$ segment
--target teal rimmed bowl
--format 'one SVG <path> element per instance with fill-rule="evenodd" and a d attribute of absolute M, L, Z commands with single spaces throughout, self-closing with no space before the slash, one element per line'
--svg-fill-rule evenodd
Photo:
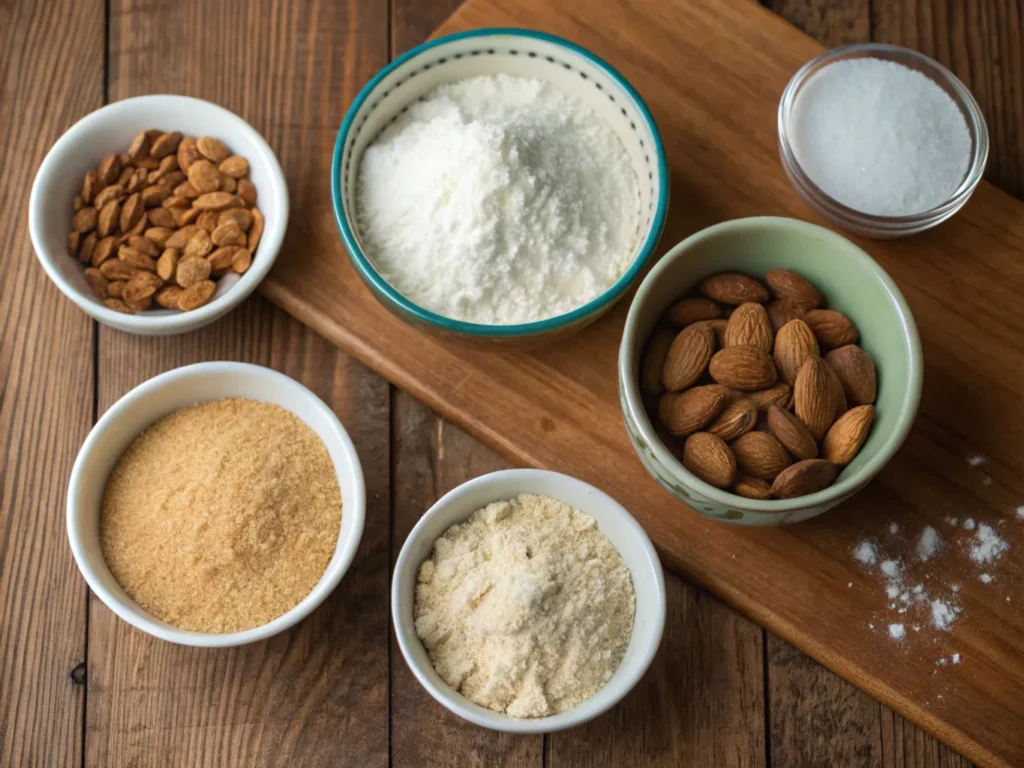
<path fill-rule="evenodd" d="M 337 137 L 331 172 L 332 200 L 336 222 L 357 272 L 378 300 L 392 313 L 412 325 L 433 334 L 467 340 L 532 344 L 545 343 L 577 332 L 609 310 L 633 284 L 652 255 L 663 230 L 669 195 L 669 175 L 663 146 L 655 121 L 638 93 L 623 76 L 594 54 L 568 41 L 537 31 L 507 28 L 489 28 L 458 33 L 427 42 L 396 59 L 366 84 L 349 108 Z M 583 101 L 608 124 L 621 141 L 636 172 L 640 194 L 640 230 L 635 258 L 627 271 L 606 292 L 570 312 L 536 322 L 512 325 L 489 325 L 467 322 L 439 315 L 415 304 L 392 287 L 381 275 L 361 247 L 356 215 L 358 170 L 363 151 L 395 117 L 410 104 L 441 84 L 486 74 L 507 74 L 544 80 Z"/>
<path fill-rule="evenodd" d="M 894 281 L 867 253 L 842 236 L 820 226 L 788 218 L 758 217 L 728 221 L 702 230 L 673 247 L 647 275 L 636 294 L 628 314 L 619 351 L 618 372 L 620 399 L 628 434 L 644 466 L 667 491 L 704 517 L 743 525 L 774 526 L 809 519 L 848 499 L 877 475 L 907 438 L 918 409 L 922 390 L 923 364 L 920 340 L 912 314 Z M 829 307 L 848 315 L 860 331 L 860 345 L 874 360 L 878 374 L 877 415 L 868 439 L 852 463 L 844 468 L 833 485 L 817 493 L 788 500 L 750 500 L 709 485 L 687 470 L 657 434 L 643 402 L 638 382 L 642 351 L 657 321 L 671 304 L 692 290 L 700 280 L 717 272 L 738 271 L 760 278 L 774 268 L 786 268 L 802 274 L 821 290 Z"/>

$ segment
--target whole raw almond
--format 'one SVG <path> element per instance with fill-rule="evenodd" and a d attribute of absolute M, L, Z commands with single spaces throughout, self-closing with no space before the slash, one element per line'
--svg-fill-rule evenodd
<path fill-rule="evenodd" d="M 251 213 L 253 220 L 252 225 L 248 232 L 247 249 L 254 254 L 264 231 L 265 221 L 263 214 L 256 208 L 252 208 Z"/>
<path fill-rule="evenodd" d="M 215 277 L 220 277 L 232 270 L 233 259 L 235 254 L 239 249 L 237 246 L 224 246 L 226 247 L 216 249 L 207 256 L 207 260 L 211 267 L 211 274 Z M 656 372 L 653 374 L 657 377 L 658 385 L 658 392 L 648 392 L 648 394 L 659 394 L 663 389 L 661 382 L 661 374 L 664 362 L 664 358 L 662 358 Z M 671 331 L 667 331 L 669 345 L 674 335 Z M 667 344 L 665 350 L 667 354 Z"/>
<path fill-rule="evenodd" d="M 833 310 L 816 309 L 806 312 L 804 320 L 813 332 L 820 345 L 828 350 L 856 343 L 859 338 L 859 333 L 848 317 L 841 313 Z"/>
<path fill-rule="evenodd" d="M 715 336 L 716 348 L 724 348 L 725 342 L 725 332 L 728 322 L 725 318 L 718 318 L 711 320 L 698 321 L 692 325 L 711 329 Z"/>
<path fill-rule="evenodd" d="M 235 250 L 232 258 L 231 267 L 232 271 L 241 274 L 245 273 L 251 265 L 252 257 L 251 252 L 246 248 L 240 247 Z"/>
<path fill-rule="evenodd" d="M 247 242 L 246 236 L 237 225 L 232 221 L 227 221 L 222 224 L 218 224 L 216 228 L 211 235 L 211 239 L 215 246 L 220 247 L 230 245 L 245 246 Z"/>
<path fill-rule="evenodd" d="M 184 247 L 199 228 L 195 225 L 188 225 L 172 233 L 165 243 L 165 248 L 170 247 L 180 249 Z"/>
<path fill-rule="evenodd" d="M 669 392 L 662 395 L 659 401 L 659 418 L 674 436 L 684 436 L 695 432 L 713 420 L 724 408 L 727 396 L 722 389 L 711 385 L 705 385 L 692 388 L 680 393 Z"/>
<path fill-rule="evenodd" d="M 176 131 L 172 131 L 161 134 L 158 138 L 154 140 L 150 149 L 150 155 L 156 158 L 164 158 L 175 153 L 182 138 L 181 132 Z"/>
<path fill-rule="evenodd" d="M 157 291 L 153 298 L 156 304 L 165 308 L 178 309 L 180 298 L 184 290 L 175 285 L 168 285 Z"/>
<path fill-rule="evenodd" d="M 188 181 L 195 190 L 201 194 L 213 192 L 220 188 L 220 174 L 216 167 L 209 160 L 201 159 L 193 163 L 187 171 L 187 175 Z"/>
<path fill-rule="evenodd" d="M 232 194 L 219 191 L 202 194 L 194 200 L 193 206 L 200 211 L 207 210 L 220 211 L 229 208 L 238 206 L 239 202 L 239 198 Z"/>
<path fill-rule="evenodd" d="M 728 347 L 716 353 L 711 359 L 709 369 L 711 377 L 718 383 L 730 388 L 744 391 L 761 390 L 776 383 L 776 370 L 770 356 L 761 348 L 746 346 Z"/>
<path fill-rule="evenodd" d="M 731 444 L 738 465 L 745 473 L 764 480 L 771 481 L 790 464 L 790 459 L 781 443 L 773 435 L 760 431 L 746 432 Z"/>
<path fill-rule="evenodd" d="M 186 175 L 179 169 L 168 172 L 163 177 L 163 182 L 171 186 L 172 190 L 175 189 L 184 182 L 186 182 Z M 176 158 L 174 163 L 177 164 Z"/>
<path fill-rule="evenodd" d="M 178 166 L 181 171 L 186 172 L 193 162 L 200 158 L 200 155 L 196 145 L 196 140 L 192 137 L 187 136 L 182 139 L 178 145 L 177 152 Z"/>
<path fill-rule="evenodd" d="M 739 474 L 732 490 L 736 494 L 746 498 L 763 500 L 770 499 L 770 494 L 771 484 L 764 480 L 745 474 Z"/>
<path fill-rule="evenodd" d="M 679 300 L 669 308 L 666 317 L 671 324 L 681 328 L 699 321 L 715 319 L 721 315 L 721 309 L 718 304 L 704 297 L 692 297 Z"/>
<path fill-rule="evenodd" d="M 707 432 L 699 432 L 689 436 L 684 446 L 683 459 L 684 466 L 702 480 L 718 488 L 726 488 L 734 482 L 737 470 L 737 461 L 729 447 L 720 437 Z"/>
<path fill-rule="evenodd" d="M 640 381 L 641 389 L 644 394 L 655 396 L 661 394 L 664 390 L 662 375 L 669 349 L 676 335 L 673 331 L 662 327 L 654 330 L 647 343 L 643 359 Z M 214 258 L 220 253 L 220 249 L 212 254 L 208 259 L 213 267 Z M 232 252 L 227 257 L 227 268 L 230 268 Z"/>
<path fill-rule="evenodd" d="M 780 382 L 771 387 L 746 393 L 746 395 L 757 407 L 759 411 L 767 411 L 771 405 L 776 405 L 781 408 L 785 409 L 789 408 L 792 402 L 792 387 L 784 382 Z"/>
<path fill-rule="evenodd" d="M 848 401 L 858 405 L 864 405 L 874 403 L 877 393 L 876 369 L 870 356 L 857 345 L 845 345 L 828 353 L 824 359 L 836 375 L 842 386 Z"/>
<path fill-rule="evenodd" d="M 768 316 L 774 332 L 777 333 L 786 324 L 794 319 L 802 319 L 805 311 L 793 302 L 787 299 L 777 299 L 765 305 Z"/>
<path fill-rule="evenodd" d="M 768 425 L 771 432 L 782 445 L 794 456 L 799 460 L 816 458 L 818 454 L 818 443 L 803 422 L 790 412 L 772 404 L 768 409 L 767 414 Z"/>
<path fill-rule="evenodd" d="M 87 233 L 97 228 L 99 218 L 99 213 L 96 208 L 90 206 L 82 209 L 75 214 L 72 219 L 72 229 L 83 234 Z M 101 236 L 108 233 L 101 232 Z"/>
<path fill-rule="evenodd" d="M 208 280 L 211 273 L 211 268 L 208 262 L 200 256 L 191 256 L 185 255 L 178 263 L 175 274 L 175 279 L 178 285 L 183 288 L 188 288 L 198 283 Z"/>
<path fill-rule="evenodd" d="M 773 295 L 779 299 L 789 300 L 806 311 L 819 307 L 822 302 L 822 296 L 819 290 L 801 275 L 793 271 L 782 269 L 768 271 L 765 281 Z"/>
<path fill-rule="evenodd" d="M 136 193 L 131 195 L 125 200 L 120 212 L 120 228 L 123 233 L 127 233 L 137 222 L 144 212 L 145 206 L 139 193 Z"/>
<path fill-rule="evenodd" d="M 780 378 L 787 383 L 792 385 L 795 381 L 798 371 L 808 357 L 820 355 L 820 350 L 817 341 L 810 327 L 801 319 L 793 319 L 779 330 L 775 340 L 773 359 Z"/>
<path fill-rule="evenodd" d="M 257 191 L 255 185 L 247 179 L 239 179 L 236 192 L 243 203 L 250 208 L 254 207 L 257 201 Z"/>
<path fill-rule="evenodd" d="M 121 172 L 121 164 L 118 155 L 114 154 L 109 154 L 101 162 L 97 172 L 98 179 L 101 185 L 105 187 L 114 184 L 118 178 Z"/>
<path fill-rule="evenodd" d="M 187 288 L 183 289 L 179 297 L 178 308 L 184 311 L 191 311 L 207 303 L 213 296 L 216 290 L 216 283 L 210 280 L 206 280 L 194 284 Z"/>
<path fill-rule="evenodd" d="M 725 347 L 744 346 L 758 347 L 767 353 L 771 353 L 774 336 L 765 308 L 761 304 L 750 302 L 738 306 L 728 320 L 725 335 Z"/>
<path fill-rule="evenodd" d="M 199 152 L 206 158 L 214 164 L 218 164 L 222 162 L 230 156 L 230 152 L 224 144 L 217 139 L 209 136 L 203 136 L 197 140 L 196 145 Z"/>
<path fill-rule="evenodd" d="M 152 209 L 148 212 L 149 220 L 153 226 L 165 228 L 172 230 L 176 227 L 176 223 L 173 213 L 165 208 L 160 207 Z"/>
<path fill-rule="evenodd" d="M 720 273 L 703 280 L 699 286 L 700 292 L 709 298 L 720 303 L 735 306 L 749 302 L 762 303 L 769 299 L 768 290 L 757 280 L 741 273 Z"/>
<path fill-rule="evenodd" d="M 179 254 L 176 248 L 166 248 L 161 254 L 157 261 L 156 274 L 165 282 L 170 282 L 175 276 L 179 259 Z"/>
<path fill-rule="evenodd" d="M 128 165 L 122 167 L 121 173 L 115 183 L 123 188 L 127 190 L 129 185 L 135 174 L 136 169 Z"/>
<path fill-rule="evenodd" d="M 205 211 L 196 219 L 196 224 L 212 235 L 218 224 L 218 213 L 211 211 Z"/>
<path fill-rule="evenodd" d="M 820 357 L 809 357 L 800 368 L 793 388 L 794 408 L 796 415 L 805 425 L 816 440 L 821 440 L 833 423 L 838 405 L 832 378 L 832 371 Z"/>
<path fill-rule="evenodd" d="M 789 499 L 814 493 L 828 487 L 834 481 L 838 471 L 837 467 L 829 461 L 822 459 L 806 459 L 793 464 L 781 472 L 774 480 L 771 487 L 771 496 L 778 499 Z"/>
<path fill-rule="evenodd" d="M 92 268 L 87 268 L 84 272 L 84 277 L 98 299 L 103 300 L 109 298 L 109 282 L 98 269 Z"/>
<path fill-rule="evenodd" d="M 667 391 L 680 391 L 693 385 L 703 375 L 714 352 L 714 334 L 709 328 L 689 326 L 678 333 L 669 348 L 662 373 L 662 384 Z"/>
<path fill-rule="evenodd" d="M 874 405 L 866 404 L 854 407 L 841 416 L 830 428 L 823 441 L 822 452 L 825 459 L 838 466 L 844 466 L 852 461 L 863 445 L 870 431 L 875 415 Z"/>
<path fill-rule="evenodd" d="M 253 214 L 249 211 L 243 208 L 234 208 L 223 211 L 219 214 L 218 223 L 222 224 L 232 220 L 243 232 L 248 232 L 252 226 L 253 222 Z"/>
<path fill-rule="evenodd" d="M 109 258 L 115 253 L 116 241 L 116 236 L 110 235 L 100 239 L 97 243 L 93 251 L 91 261 L 93 267 L 97 267 Z"/>
<path fill-rule="evenodd" d="M 757 407 L 752 401 L 744 397 L 738 397 L 728 402 L 717 418 L 707 427 L 707 431 L 727 441 L 731 441 L 751 430 L 755 425 L 757 418 Z"/>

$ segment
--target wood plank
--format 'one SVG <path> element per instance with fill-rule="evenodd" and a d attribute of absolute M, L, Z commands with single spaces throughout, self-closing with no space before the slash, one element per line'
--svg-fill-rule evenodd
<path fill-rule="evenodd" d="M 968 207 L 940 229 L 903 242 L 863 243 L 903 288 L 923 331 L 928 381 L 918 431 L 877 481 L 840 512 L 789 530 L 749 531 L 711 524 L 686 513 L 651 482 L 631 451 L 621 425 L 613 366 L 625 306 L 573 339 L 533 353 L 471 349 L 437 341 L 408 328 L 379 307 L 355 278 L 340 246 L 277 271 L 263 288 L 271 298 L 519 464 L 556 468 L 596 482 L 631 506 L 662 550 L 668 565 L 705 585 L 807 652 L 982 762 L 997 764 L 1024 760 L 1024 726 L 1013 704 L 1024 695 L 1024 618 L 998 611 L 994 598 L 975 589 L 967 596 L 971 620 L 959 622 L 949 640 L 975 661 L 969 674 L 962 665 L 935 678 L 929 653 L 913 654 L 897 662 L 886 639 L 869 631 L 867 616 L 883 608 L 884 593 L 855 568 L 848 551 L 870 522 L 883 526 L 888 509 L 920 523 L 954 506 L 996 516 L 1024 492 L 1018 446 L 1024 409 L 1018 393 L 997 383 L 1005 370 L 1017 370 L 1015 349 L 1024 343 L 1017 323 L 1006 323 L 1005 309 L 1024 285 L 1017 252 L 1024 239 L 1019 203 L 983 184 Z M 778 163 L 773 125 L 778 95 L 791 73 L 821 48 L 773 16 L 741 1 L 605 3 L 598 15 L 586 0 L 571 0 L 555 5 L 529 0 L 512 5 L 470 0 L 442 30 L 494 25 L 538 27 L 576 40 L 608 59 L 639 86 L 661 125 L 673 167 L 675 190 L 664 246 L 713 221 L 768 212 L 813 218 L 791 190 Z M 995 484 L 988 491 L 968 475 L 963 456 L 976 450 L 991 457 Z M 1010 584 L 1024 578 L 1014 563 L 1004 564 Z M 950 309 L 966 302 L 977 309 L 966 319 Z M 948 477 L 937 495 L 922 478 Z M 968 257 L 978 266 L 966 278 L 961 266 Z M 1000 414 L 998 430 L 980 409 Z M 851 600 L 847 582 L 863 586 Z M 992 339 L 982 352 L 978 338 Z"/>
<path fill-rule="evenodd" d="M 99 401 L 102 410 L 135 384 L 169 368 L 199 360 L 228 359 L 260 363 L 285 372 L 310 387 L 337 412 L 357 445 L 367 482 L 367 520 L 357 557 L 341 585 L 312 616 L 294 629 L 268 641 L 234 649 L 211 651 L 178 647 L 152 639 L 128 627 L 94 599 L 91 606 L 90 657 L 91 670 L 86 763 L 92 765 L 336 765 L 341 757 L 357 765 L 384 766 L 388 759 L 388 692 L 387 623 L 389 509 L 388 456 L 389 399 L 387 383 L 261 299 L 253 298 L 218 324 L 198 332 L 168 339 L 140 339 L 102 328 L 99 339 Z M 184 92 L 218 102 L 242 115 L 268 138 L 287 173 L 292 205 L 289 235 L 280 258 L 284 263 L 296 249 L 319 247 L 321 235 L 310 212 L 326 205 L 322 184 L 334 129 L 341 118 L 341 105 L 354 96 L 353 86 L 384 61 L 387 46 L 385 4 L 322 8 L 315 3 L 239 2 L 220 4 L 114 5 L 111 12 L 111 98 L 149 92 Z"/>
<path fill-rule="evenodd" d="M 20 2 L 0 4 L 0 176 L 0 414 L 0 765 L 74 765 L 81 760 L 86 641 L 86 589 L 72 558 L 65 531 L 66 486 L 74 458 L 93 421 L 93 327 L 91 321 L 52 285 L 36 262 L 27 227 L 28 200 L 35 173 L 53 142 L 74 122 L 103 103 L 104 3 L 95 1 L 57 0 L 46 3 Z"/>

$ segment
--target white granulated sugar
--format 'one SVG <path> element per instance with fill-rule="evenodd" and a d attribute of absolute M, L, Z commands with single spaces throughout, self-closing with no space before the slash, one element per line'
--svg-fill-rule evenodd
<path fill-rule="evenodd" d="M 923 531 L 917 543 L 917 553 L 920 560 L 926 561 L 932 558 L 940 550 L 944 543 L 942 538 L 938 532 L 931 526 L 926 526 Z"/>
<path fill-rule="evenodd" d="M 931 602 L 932 622 L 934 627 L 941 630 L 947 630 L 956 620 L 960 611 L 958 607 L 937 599 Z"/>
<path fill-rule="evenodd" d="M 922 594 L 924 590 L 923 585 L 919 584 L 913 587 L 913 593 L 916 595 L 920 595 Z"/>
<path fill-rule="evenodd" d="M 504 75 L 476 77 L 439 87 L 398 117 L 364 152 L 359 173 L 358 225 L 362 247 L 386 280 L 409 300 L 436 313 L 461 320 L 496 325 L 531 322 L 566 313 L 597 297 L 617 281 L 635 259 L 639 236 L 639 189 L 628 155 L 611 128 L 584 103 L 546 82 Z"/>
<path fill-rule="evenodd" d="M 948 662 L 947 658 L 942 657 L 944 658 L 939 658 L 936 663 L 939 666 L 945 666 Z"/>
<path fill-rule="evenodd" d="M 905 628 L 903 624 L 890 624 L 888 627 L 890 637 L 896 640 L 902 640 L 905 636 Z"/>
<path fill-rule="evenodd" d="M 894 579 L 900 578 L 902 573 L 902 568 L 900 563 L 895 560 L 886 560 L 881 563 L 880 568 L 881 572 L 888 577 Z"/>
<path fill-rule="evenodd" d="M 959 521 L 957 517 L 946 516 L 944 519 L 946 523 L 952 526 L 958 526 Z"/>
<path fill-rule="evenodd" d="M 974 530 L 976 527 L 976 523 L 974 519 L 968 519 L 963 522 L 962 527 L 966 530 Z"/>
<path fill-rule="evenodd" d="M 897 534 L 899 530 L 899 527 L 897 523 L 894 522 L 889 524 L 888 529 L 889 533 L 893 535 Z"/>
<path fill-rule="evenodd" d="M 972 467 L 977 467 L 983 464 L 987 461 L 987 457 L 982 454 L 970 454 L 966 459 L 967 463 Z"/>
<path fill-rule="evenodd" d="M 959 584 L 954 584 L 950 587 L 954 593 L 958 593 L 959 592 L 961 588 Z"/>
<path fill-rule="evenodd" d="M 982 573 L 979 577 L 980 581 L 984 584 L 988 584 L 992 582 L 994 578 L 990 574 L 986 573 Z"/>
<path fill-rule="evenodd" d="M 873 542 L 865 540 L 858 543 L 854 551 L 854 558 L 865 565 L 874 565 L 877 561 L 877 550 Z"/>
<path fill-rule="evenodd" d="M 887 595 L 890 599 L 894 599 L 898 596 L 900 591 L 898 586 L 891 584 L 886 587 L 886 591 Z"/>
<path fill-rule="evenodd" d="M 959 664 L 961 659 L 961 657 L 959 653 L 956 653 L 952 654 L 952 660 L 953 664 Z"/>
<path fill-rule="evenodd" d="M 435 543 L 430 557 L 419 568 L 414 607 L 415 627 L 439 676 L 473 702 L 514 717 L 541 717 L 561 712 L 596 694 L 618 669 L 631 637 L 635 613 L 635 593 L 627 566 L 592 518 L 553 498 L 524 494 L 513 500 L 496 502 L 476 512 L 464 523 L 451 526 Z"/>
<path fill-rule="evenodd" d="M 976 564 L 987 564 L 997 561 L 1010 546 L 999 536 L 993 528 L 983 523 L 978 525 L 974 541 L 970 549 L 970 557 Z"/>
<path fill-rule="evenodd" d="M 933 81 L 921 73 L 897 63 L 873 58 L 859 58 L 834 62 L 810 77 L 799 92 L 791 113 L 791 141 L 797 161 L 813 182 L 838 202 L 868 214 L 897 216 L 921 213 L 947 201 L 965 177 L 970 163 L 972 144 L 966 120 L 952 99 Z"/>

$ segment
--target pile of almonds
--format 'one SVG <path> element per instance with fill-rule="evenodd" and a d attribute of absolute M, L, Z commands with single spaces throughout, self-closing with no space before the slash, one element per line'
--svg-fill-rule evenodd
<path fill-rule="evenodd" d="M 207 303 L 216 291 L 215 280 L 229 273 L 243 273 L 248 269 L 264 228 L 264 217 L 256 207 L 257 190 L 248 178 L 249 164 L 245 158 L 231 154 L 225 145 L 213 137 L 184 137 L 180 132 L 151 129 L 138 135 L 125 153 L 107 155 L 96 170 L 86 174 L 80 196 L 76 196 L 68 252 L 87 266 L 84 276 L 97 297 L 110 309 L 130 314 L 150 308 L 155 303 L 161 307 L 190 311 Z"/>
<path fill-rule="evenodd" d="M 689 470 L 711 485 L 754 499 L 787 499 L 814 493 L 832 484 L 841 468 L 853 460 L 866 439 L 874 419 L 877 386 L 874 362 L 856 343 L 860 333 L 843 313 L 823 308 L 822 293 L 801 275 L 782 269 L 767 272 L 765 283 L 740 273 L 716 274 L 699 284 L 700 295 L 681 299 L 671 307 L 649 341 L 644 359 L 641 385 L 646 396 L 658 399 L 656 409 L 666 444 L 678 454 L 678 440 L 685 438 L 680 459 Z"/>

